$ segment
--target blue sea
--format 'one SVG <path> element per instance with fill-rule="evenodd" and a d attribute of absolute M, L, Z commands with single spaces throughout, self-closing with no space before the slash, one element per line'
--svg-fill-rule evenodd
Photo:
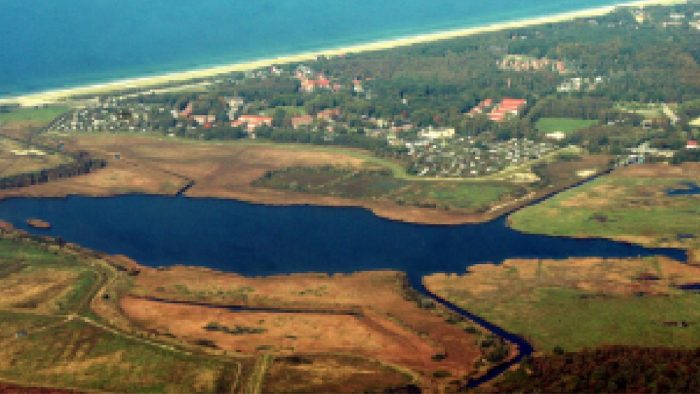
<path fill-rule="evenodd" d="M 134 77 L 146 76 L 282 55 L 449 29 L 477 26 L 497 22 L 535 17 L 620 3 L 612 0 L 274 0 L 1 0 L 0 5 L 0 97 Z"/>

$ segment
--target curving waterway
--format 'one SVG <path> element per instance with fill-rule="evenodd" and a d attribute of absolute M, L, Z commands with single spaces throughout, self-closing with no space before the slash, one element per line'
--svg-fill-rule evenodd
<path fill-rule="evenodd" d="M 673 249 L 654 249 L 602 239 L 579 239 L 520 233 L 507 227 L 505 217 L 481 224 L 450 226 L 416 225 L 381 219 L 365 209 L 306 206 L 290 206 L 282 207 L 258 205 L 228 200 L 136 195 L 108 198 L 73 197 L 50 199 L 22 198 L 0 201 L 0 218 L 32 233 L 59 237 L 89 248 L 113 254 L 124 254 L 148 266 L 195 265 L 252 276 L 307 272 L 345 273 L 368 270 L 392 269 L 406 272 L 410 283 L 417 291 L 432 298 L 454 312 L 472 320 L 518 346 L 520 351 L 515 359 L 501 365 L 482 378 L 471 382 L 472 387 L 493 378 L 532 352 L 532 346 L 521 338 L 427 291 L 422 283 L 422 277 L 436 272 L 462 273 L 471 265 L 487 262 L 499 262 L 511 258 L 535 258 L 564 259 L 570 257 L 628 257 L 662 255 L 683 261 L 688 259 L 684 251 Z M 50 230 L 32 229 L 24 222 L 30 218 L 40 218 L 53 224 Z"/>

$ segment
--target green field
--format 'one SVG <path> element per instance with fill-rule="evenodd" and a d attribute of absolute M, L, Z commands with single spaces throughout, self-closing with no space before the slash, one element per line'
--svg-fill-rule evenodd
<path fill-rule="evenodd" d="M 29 122 L 38 124 L 41 123 L 48 123 L 58 116 L 67 111 L 68 107 L 56 106 L 48 106 L 50 107 L 36 108 L 23 108 L 13 109 L 8 112 L 0 112 L 0 124 L 4 124 L 25 123 Z"/>
<path fill-rule="evenodd" d="M 598 124 L 598 120 L 590 120 L 570 118 L 541 118 L 536 122 L 535 126 L 537 130 L 544 133 L 548 133 L 560 131 L 566 133 L 571 133 Z"/>
<path fill-rule="evenodd" d="M 676 289 L 674 283 L 694 283 L 700 280 L 700 269 L 669 261 L 661 262 L 653 258 L 647 259 L 619 261 L 588 260 L 570 261 L 524 261 L 472 272 L 462 276 L 434 275 L 425 281 L 432 291 L 506 329 L 525 337 L 540 351 L 551 351 L 557 347 L 571 352 L 608 345 L 655 346 L 678 348 L 696 348 L 700 332 L 700 325 L 694 323 L 700 319 L 700 295 Z M 651 282 L 636 279 L 643 273 L 656 276 Z M 678 322 L 689 322 L 687 327 L 678 326 Z"/>
<path fill-rule="evenodd" d="M 253 184 L 256 186 L 354 199 L 388 201 L 403 205 L 450 210 L 454 209 L 472 213 L 484 212 L 495 203 L 509 197 L 520 196 L 525 193 L 524 188 L 504 183 L 437 181 L 415 181 L 398 178 L 389 170 L 379 171 L 361 171 L 350 169 L 330 167 L 309 168 L 299 167 L 273 171 Z"/>
<path fill-rule="evenodd" d="M 537 205 L 526 208 L 511 215 L 509 222 L 512 228 L 525 232 L 564 236 L 591 236 L 630 239 L 649 246 L 668 246 L 692 249 L 700 248 L 700 226 L 696 218 L 700 217 L 700 199 L 696 196 L 666 196 L 666 189 L 682 186 L 684 182 L 697 181 L 691 178 L 679 178 L 663 174 L 664 168 L 660 166 L 658 176 L 636 177 L 622 174 L 603 177 L 578 188 L 565 192 Z"/>

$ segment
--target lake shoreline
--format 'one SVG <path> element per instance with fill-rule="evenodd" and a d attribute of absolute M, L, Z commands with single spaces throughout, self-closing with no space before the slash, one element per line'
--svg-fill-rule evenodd
<path fill-rule="evenodd" d="M 546 24 L 565 22 L 581 18 L 596 17 L 608 14 L 622 7 L 636 7 L 656 5 L 669 5 L 683 3 L 687 0 L 639 0 L 619 4 L 512 21 L 495 23 L 487 25 L 428 33 L 352 45 L 260 59 L 194 70 L 175 72 L 154 76 L 132 78 L 71 88 L 59 89 L 0 98 L 0 105 L 9 105 L 16 104 L 24 107 L 52 104 L 64 101 L 70 97 L 105 94 L 117 91 L 134 90 L 163 87 L 165 85 L 176 85 L 226 74 L 253 70 L 276 64 L 285 64 L 312 61 L 321 56 L 329 57 L 385 50 L 458 38 L 510 29 L 523 28 Z"/>

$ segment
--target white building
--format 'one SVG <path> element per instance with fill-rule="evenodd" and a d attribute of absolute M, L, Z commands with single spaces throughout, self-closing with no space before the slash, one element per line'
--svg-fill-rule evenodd
<path fill-rule="evenodd" d="M 422 139 L 432 140 L 439 139 L 446 139 L 453 138 L 455 134 L 455 128 L 434 128 L 431 126 L 426 129 L 421 130 L 419 133 L 419 137 Z"/>

